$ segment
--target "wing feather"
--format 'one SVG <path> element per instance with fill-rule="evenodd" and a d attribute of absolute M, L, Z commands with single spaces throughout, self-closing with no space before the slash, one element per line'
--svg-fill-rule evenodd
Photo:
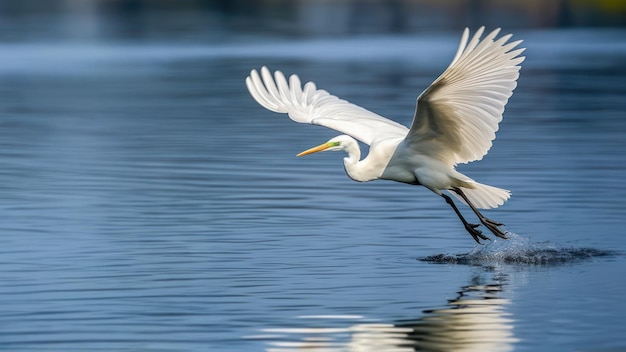
<path fill-rule="evenodd" d="M 408 132 L 408 128 L 404 126 L 330 94 L 326 90 L 317 89 L 313 82 L 308 82 L 302 87 L 300 79 L 297 75 L 291 75 L 288 81 L 280 71 L 275 71 L 273 76 L 267 67 L 262 67 L 260 75 L 256 70 L 252 70 L 246 80 L 246 85 L 252 96 L 259 104 L 272 111 L 280 113 L 287 113 L 291 119 L 297 122 L 324 126 L 349 135 L 365 143 L 370 144 L 376 139 L 387 138 L 404 138 Z"/>
<path fill-rule="evenodd" d="M 519 64 L 526 58 L 520 56 L 524 49 L 512 50 L 523 41 L 507 42 L 513 36 L 509 34 L 496 39 L 500 29 L 494 30 L 481 39 L 485 27 L 481 27 L 469 40 L 469 29 L 465 29 L 456 54 L 448 68 L 419 96 L 416 111 L 411 128 L 404 142 L 417 153 L 429 155 L 453 165 L 482 159 L 490 148 L 507 102 L 517 84 L 520 68 Z"/>

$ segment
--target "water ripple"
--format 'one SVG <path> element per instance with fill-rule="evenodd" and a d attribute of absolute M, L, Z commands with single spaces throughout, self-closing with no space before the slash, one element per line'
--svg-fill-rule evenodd
<path fill-rule="evenodd" d="M 513 233 L 508 233 L 509 240 L 504 240 L 496 239 L 483 246 L 476 247 L 472 251 L 462 254 L 438 254 L 417 258 L 421 261 L 436 263 L 449 263 L 471 265 L 481 265 L 497 263 L 516 264 L 534 264 L 549 265 L 580 261 L 597 257 L 602 257 L 618 255 L 619 253 L 614 251 L 583 247 L 579 248 L 573 247 L 563 247 L 550 242 L 542 242 L 534 243 L 529 239 Z"/>

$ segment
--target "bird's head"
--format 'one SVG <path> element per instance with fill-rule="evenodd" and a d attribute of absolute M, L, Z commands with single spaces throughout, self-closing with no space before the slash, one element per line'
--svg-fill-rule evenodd
<path fill-rule="evenodd" d="M 327 151 L 338 151 L 345 150 L 351 145 L 357 143 L 354 139 L 346 135 L 341 135 L 331 139 L 325 143 L 315 147 L 308 149 L 296 155 L 298 156 L 302 156 L 318 152 Z"/>

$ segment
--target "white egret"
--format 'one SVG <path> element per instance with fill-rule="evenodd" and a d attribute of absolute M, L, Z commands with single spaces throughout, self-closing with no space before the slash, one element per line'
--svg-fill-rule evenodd
<path fill-rule="evenodd" d="M 468 27 L 464 30 L 457 52 L 448 68 L 425 90 L 417 97 L 417 105 L 412 124 L 409 128 L 332 95 L 309 82 L 302 86 L 298 75 L 291 75 L 288 81 L 279 70 L 272 75 L 266 67 L 262 67 L 260 74 L 254 69 L 246 79 L 246 85 L 252 96 L 260 105 L 274 112 L 285 113 L 294 121 L 324 126 L 345 133 L 297 155 L 301 156 L 322 151 L 344 151 L 349 155 L 343 159 L 346 172 L 352 180 L 363 182 L 381 179 L 423 186 L 442 197 L 453 209 L 471 236 L 480 244 L 479 238 L 488 239 L 477 227 L 465 219 L 451 198 L 442 191 L 448 191 L 472 209 L 482 224 L 498 237 L 507 238 L 501 228 L 502 224 L 484 217 L 477 209 L 497 208 L 510 198 L 510 191 L 479 183 L 455 170 L 457 164 L 480 160 L 490 149 L 506 104 L 514 89 L 524 57 L 519 55 L 526 49 L 515 49 L 522 41 L 509 42 L 511 33 L 496 39 L 500 29 L 496 29 L 482 38 L 484 27 L 480 27 L 470 40 Z M 368 156 L 361 160 L 361 152 L 355 139 L 370 145 Z"/>

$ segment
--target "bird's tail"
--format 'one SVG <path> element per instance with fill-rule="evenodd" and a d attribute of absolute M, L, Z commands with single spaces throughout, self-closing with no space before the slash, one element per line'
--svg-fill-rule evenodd
<path fill-rule="evenodd" d="M 484 209 L 496 208 L 501 205 L 509 199 L 511 195 L 510 191 L 475 182 L 470 182 L 467 187 L 460 187 L 471 203 L 477 208 Z M 450 192 L 465 204 L 467 202 L 459 195 L 453 192 Z"/>

